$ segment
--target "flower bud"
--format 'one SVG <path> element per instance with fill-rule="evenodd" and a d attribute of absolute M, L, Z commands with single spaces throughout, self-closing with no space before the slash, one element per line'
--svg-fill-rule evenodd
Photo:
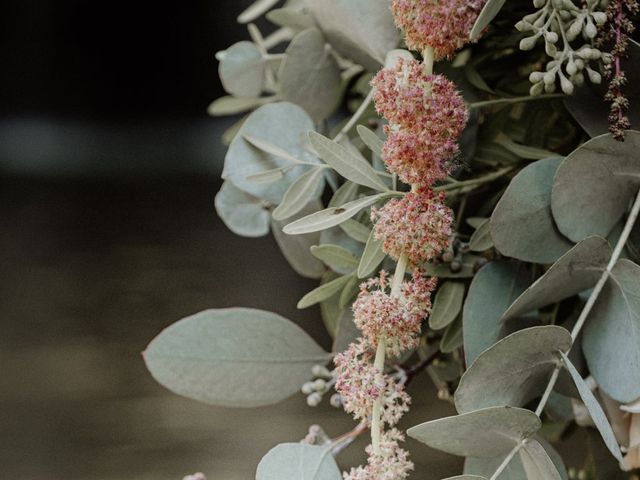
<path fill-rule="evenodd" d="M 330 398 L 330 405 L 336 408 L 340 408 L 342 405 L 342 398 L 340 394 L 336 393 L 337 394 L 333 394 Z"/>
<path fill-rule="evenodd" d="M 537 96 L 543 93 L 544 86 L 543 82 L 539 82 L 532 85 L 530 89 L 530 95 L 533 96 Z"/>
<path fill-rule="evenodd" d="M 306 395 L 310 395 L 314 390 L 314 383 L 312 382 L 307 382 L 303 384 L 301 388 L 301 392 Z"/>
<path fill-rule="evenodd" d="M 593 23 L 589 17 L 585 29 L 585 34 L 586 34 L 588 38 L 593 39 L 597 34 L 597 29 L 595 25 Z"/>
<path fill-rule="evenodd" d="M 324 392 L 326 388 L 326 382 L 324 379 L 318 378 L 320 379 L 316 379 L 313 383 L 313 388 L 318 392 Z"/>
<path fill-rule="evenodd" d="M 587 66 L 586 70 L 590 81 L 595 84 L 600 84 L 602 79 L 600 73 L 588 67 Z"/>
<path fill-rule="evenodd" d="M 525 51 L 533 49 L 537 41 L 539 35 L 537 34 L 535 35 L 530 37 L 526 37 L 521 40 L 519 45 L 520 49 Z"/>
<path fill-rule="evenodd" d="M 307 397 L 307 402 L 308 406 L 312 407 L 316 407 L 321 403 L 322 397 L 319 393 L 315 392 L 314 392 Z"/>
<path fill-rule="evenodd" d="M 553 71 L 555 70 L 549 71 L 544 74 L 543 80 L 546 86 L 547 85 L 554 84 L 555 82 L 555 71 Z"/>
<path fill-rule="evenodd" d="M 574 86 L 572 82 L 565 77 L 564 75 L 560 75 L 560 79 L 561 87 L 562 91 L 567 95 L 571 95 L 572 94 L 574 90 Z"/>
<path fill-rule="evenodd" d="M 576 63 L 573 61 L 569 61 L 567 64 L 566 69 L 567 73 L 572 76 L 576 74 L 578 70 Z"/>
<path fill-rule="evenodd" d="M 315 377 L 321 377 L 330 378 L 331 374 L 327 368 L 322 365 L 314 365 L 312 368 L 312 375 Z"/>
<path fill-rule="evenodd" d="M 607 16 L 606 13 L 602 12 L 594 12 L 593 11 L 592 16 L 594 20 L 598 26 L 601 26 L 605 24 L 607 20 Z"/>

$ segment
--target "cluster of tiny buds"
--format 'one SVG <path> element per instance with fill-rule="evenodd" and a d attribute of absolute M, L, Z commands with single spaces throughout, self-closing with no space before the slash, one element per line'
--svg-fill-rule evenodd
<path fill-rule="evenodd" d="M 301 443 L 312 445 L 327 445 L 331 443 L 331 439 L 324 430 L 321 426 L 315 424 L 310 426 L 307 434 Z"/>
<path fill-rule="evenodd" d="M 332 389 L 336 381 L 333 374 L 324 365 L 316 365 L 312 367 L 312 375 L 315 380 L 306 382 L 302 385 L 301 390 L 302 393 L 307 396 L 307 404 L 311 407 L 317 407 L 322 401 L 324 395 Z M 341 405 L 339 402 L 339 394 L 335 400 L 336 395 L 333 395 L 330 401 L 331 405 L 337 407 Z"/>
<path fill-rule="evenodd" d="M 573 94 L 574 85 L 579 86 L 585 82 L 585 73 L 593 84 L 600 84 L 602 79 L 600 72 L 590 66 L 590 62 L 602 59 L 605 63 L 610 61 L 610 57 L 593 46 L 593 41 L 598 33 L 598 28 L 605 24 L 607 17 L 606 13 L 597 10 L 600 0 L 589 0 L 579 7 L 570 0 L 534 0 L 534 6 L 540 10 L 526 16 L 515 25 L 520 32 L 531 32 L 531 35 L 522 39 L 519 46 L 523 50 L 532 50 L 540 38 L 544 40 L 546 54 L 553 59 L 547 63 L 545 71 L 535 71 L 529 76 L 532 83 L 531 95 L 537 95 L 543 92 L 551 93 L 556 90 L 556 80 L 559 79 L 561 90 L 566 94 Z M 582 39 L 582 45 L 576 49 L 571 42 Z M 559 49 L 558 44 L 561 39 L 563 43 Z"/>

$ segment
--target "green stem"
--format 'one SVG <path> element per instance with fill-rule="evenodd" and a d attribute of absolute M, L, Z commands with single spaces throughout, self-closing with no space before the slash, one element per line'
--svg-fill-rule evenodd
<path fill-rule="evenodd" d="M 375 90 L 372 88 L 359 107 L 347 123 L 334 138 L 334 141 L 340 142 L 358 122 L 366 110 L 373 99 L 374 94 Z"/>
<path fill-rule="evenodd" d="M 536 96 L 526 96 L 507 98 L 503 98 L 469 103 L 467 108 L 473 109 L 482 108 L 495 105 L 510 104 L 522 103 L 540 100 L 552 99 L 557 98 L 562 98 L 566 96 L 566 95 L 558 93 L 556 94 L 544 94 Z"/>
<path fill-rule="evenodd" d="M 513 171 L 516 167 L 507 167 L 483 176 L 472 179 L 461 181 L 455 181 L 452 183 L 433 188 L 433 190 L 438 192 L 443 191 L 448 191 L 470 186 L 474 186 L 479 185 L 490 182 L 507 174 Z"/>

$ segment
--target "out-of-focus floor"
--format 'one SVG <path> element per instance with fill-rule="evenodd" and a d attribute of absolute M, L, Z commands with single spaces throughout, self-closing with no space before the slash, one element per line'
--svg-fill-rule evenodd
<path fill-rule="evenodd" d="M 310 423 L 321 423 L 334 436 L 354 426 L 344 413 L 326 406 L 309 410 L 301 394 L 271 408 L 251 410 L 226 410 L 183 399 L 156 385 L 145 370 L 140 354 L 149 340 L 171 322 L 202 309 L 241 305 L 276 311 L 304 326 L 324 347 L 329 347 L 317 310 L 296 311 L 296 300 L 315 284 L 299 277 L 288 268 L 271 237 L 255 240 L 239 238 L 228 231 L 214 213 L 213 200 L 217 187 L 214 180 L 176 178 L 141 181 L 73 182 L 7 178 L 0 180 L 0 478 L 27 480 L 179 480 L 186 474 L 203 470 L 211 480 L 251 480 L 260 457 L 276 443 L 302 439 Z M 416 480 L 436 480 L 459 472 L 460 461 L 409 441 L 408 445 L 417 464 Z M 419 377 L 411 388 L 415 413 L 407 418 L 403 426 L 450 413 L 450 407 L 435 400 L 426 377 Z M 344 467 L 360 460 L 364 438 L 339 458 Z"/>

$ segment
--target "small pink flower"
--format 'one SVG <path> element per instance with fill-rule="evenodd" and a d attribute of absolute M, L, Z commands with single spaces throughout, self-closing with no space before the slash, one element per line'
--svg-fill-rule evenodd
<path fill-rule="evenodd" d="M 398 259 L 402 254 L 407 255 L 410 263 L 415 266 L 428 261 L 440 254 L 449 244 L 449 238 L 452 232 L 453 211 L 444 203 L 444 194 L 437 195 L 431 190 L 425 189 L 406 194 L 403 198 L 390 200 L 385 206 L 379 209 L 372 209 L 371 217 L 374 223 L 374 235 L 376 239 L 383 242 L 383 250 L 394 259 Z"/>
<path fill-rule="evenodd" d="M 375 89 L 374 100 L 378 112 L 393 124 L 405 129 L 427 133 L 438 137 L 457 138 L 464 128 L 468 119 L 468 111 L 463 100 L 454 83 L 442 75 L 429 75 L 425 73 L 423 65 L 416 60 L 399 59 L 394 67 L 381 69 L 371 83 Z"/>
<path fill-rule="evenodd" d="M 393 0 L 391 8 L 395 18 L 396 25 L 404 31 L 406 44 L 410 49 L 422 51 L 428 47 L 434 48 L 436 60 L 450 57 L 459 49 L 469 42 L 469 37 L 472 27 L 487 0 Z"/>
<path fill-rule="evenodd" d="M 355 324 L 361 331 L 363 336 L 373 349 L 377 348 L 380 338 L 385 338 L 386 353 L 391 356 L 397 356 L 404 351 L 415 348 L 418 344 L 422 321 L 428 314 L 431 307 L 430 296 L 437 283 L 436 279 L 427 279 L 416 273 L 412 281 L 403 283 L 400 295 L 391 297 L 385 271 L 378 277 L 362 284 L 359 295 L 353 306 Z"/>
<path fill-rule="evenodd" d="M 374 353 L 363 338 L 357 343 L 352 343 L 346 351 L 337 355 L 334 359 L 337 377 L 335 389 L 341 395 L 344 408 L 346 412 L 352 414 L 357 421 L 369 422 L 374 403 L 378 398 L 382 398 L 382 420 L 389 425 L 395 425 L 407 410 L 411 399 L 404 390 L 404 387 L 389 376 L 383 374 L 373 366 Z"/>
<path fill-rule="evenodd" d="M 368 454 L 368 461 L 367 465 L 354 468 L 349 472 L 345 472 L 343 475 L 344 480 L 402 480 L 408 478 L 410 472 L 414 467 L 413 463 L 408 459 L 409 453 L 405 450 L 399 447 L 399 443 L 404 441 L 404 436 L 396 429 L 392 429 L 383 433 L 380 444 L 380 451 L 378 454 L 374 453 L 371 444 L 365 449 Z"/>

